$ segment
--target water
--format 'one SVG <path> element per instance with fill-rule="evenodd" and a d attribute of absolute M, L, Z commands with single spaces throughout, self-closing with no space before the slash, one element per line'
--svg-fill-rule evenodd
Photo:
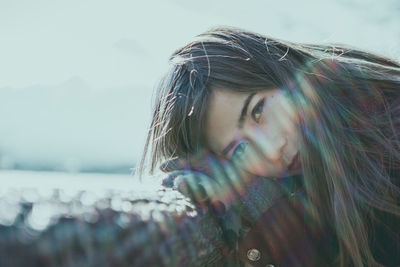
<path fill-rule="evenodd" d="M 142 191 L 153 192 L 160 188 L 159 183 L 156 179 L 144 179 L 143 182 L 139 181 L 136 177 L 128 175 L 116 174 L 88 173 L 75 173 L 53 172 L 31 171 L 4 170 L 0 172 L 0 182 L 1 186 L 0 190 L 4 191 L 12 188 L 21 189 L 37 189 L 37 190 L 50 192 L 54 189 L 61 189 L 66 192 L 74 192 L 82 190 L 86 190 L 95 192 L 118 191 L 129 191 L 133 190 L 138 192 Z"/>

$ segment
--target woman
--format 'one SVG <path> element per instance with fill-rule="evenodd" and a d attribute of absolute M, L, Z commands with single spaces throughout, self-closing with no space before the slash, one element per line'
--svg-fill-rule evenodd
<path fill-rule="evenodd" d="M 174 52 L 171 58 L 172 67 L 159 87 L 152 121 L 140 170 L 143 174 L 146 161 L 150 160 L 150 172 L 154 171 L 161 162 L 167 162 L 163 169 L 173 169 L 173 159 L 182 158 L 196 166 L 203 166 L 206 170 L 209 163 L 196 155 L 205 151 L 225 162 L 232 162 L 245 182 L 257 177 L 273 178 L 277 179 L 300 174 L 307 201 L 306 212 L 315 226 L 330 232 L 336 245 L 331 248 L 332 265 L 349 266 L 396 266 L 400 264 L 399 256 L 400 250 L 398 225 L 400 212 L 399 204 L 400 134 L 400 64 L 392 60 L 370 53 L 339 45 L 316 45 L 288 42 L 233 28 L 217 28 L 199 35 L 197 40 Z"/>

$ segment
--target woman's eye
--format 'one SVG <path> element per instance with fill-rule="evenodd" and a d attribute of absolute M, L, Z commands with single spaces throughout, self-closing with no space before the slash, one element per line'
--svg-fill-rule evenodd
<path fill-rule="evenodd" d="M 232 158 L 235 159 L 241 159 L 243 156 L 245 152 L 248 145 L 248 143 L 247 142 L 243 142 L 239 144 L 235 149 L 232 155 Z"/>
<path fill-rule="evenodd" d="M 264 106 L 265 98 L 263 98 L 263 99 L 259 101 L 255 107 L 253 108 L 252 113 L 252 118 L 257 122 L 259 122 L 262 115 L 263 110 Z"/>

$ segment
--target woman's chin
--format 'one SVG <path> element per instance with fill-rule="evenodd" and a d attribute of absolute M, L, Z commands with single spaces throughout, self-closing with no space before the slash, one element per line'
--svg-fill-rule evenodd
<path fill-rule="evenodd" d="M 250 172 L 253 175 L 257 177 L 263 177 L 267 178 L 274 179 L 287 176 L 290 175 L 287 171 L 288 170 L 281 171 L 283 170 L 276 170 L 274 171 L 262 169 L 257 169 L 259 170 L 254 170 Z"/>
<path fill-rule="evenodd" d="M 259 177 L 263 177 L 273 179 L 277 179 L 295 175 L 298 175 L 302 173 L 301 169 L 291 170 L 284 169 L 279 172 L 271 173 L 273 172 L 263 172 L 251 173 L 254 175 Z"/>

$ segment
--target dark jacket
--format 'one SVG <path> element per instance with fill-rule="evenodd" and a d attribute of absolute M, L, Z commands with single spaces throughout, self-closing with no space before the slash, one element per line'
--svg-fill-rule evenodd
<path fill-rule="evenodd" d="M 337 266 L 338 241 L 333 227 L 327 226 L 322 229 L 317 227 L 307 215 L 304 209 L 308 202 L 302 186 L 302 176 L 284 178 L 280 181 L 287 193 L 261 214 L 255 222 L 251 223 L 251 228 L 240 241 L 237 254 L 241 261 L 256 266 Z M 400 266 L 400 217 L 380 211 L 375 211 L 375 218 L 366 224 L 372 225 L 372 232 L 369 233 L 370 245 L 374 258 L 384 266 Z M 398 185 L 398 171 L 393 176 L 394 183 Z"/>
<path fill-rule="evenodd" d="M 256 179 L 247 187 L 246 192 L 239 200 L 239 204 L 228 209 L 221 217 L 221 226 L 226 235 L 226 243 L 229 248 L 235 247 L 232 243 L 236 243 L 236 249 L 228 249 L 224 252 L 227 258 L 239 259 L 242 264 L 246 263 L 255 266 L 288 266 L 292 267 L 301 266 L 338 266 L 338 240 L 332 220 L 322 227 L 318 227 L 307 213 L 306 208 L 309 203 L 304 188 L 302 174 L 278 179 L 270 179 L 262 178 Z M 376 210 L 367 225 L 371 226 L 369 234 L 369 244 L 373 255 L 377 262 L 385 266 L 400 266 L 400 222 L 399 217 L 380 211 Z M 393 171 L 391 175 L 394 184 L 399 185 L 399 171 Z M 170 179 L 164 180 L 166 186 L 174 186 L 174 175 L 170 175 Z M 237 238 L 232 238 L 232 232 L 236 234 Z"/>

